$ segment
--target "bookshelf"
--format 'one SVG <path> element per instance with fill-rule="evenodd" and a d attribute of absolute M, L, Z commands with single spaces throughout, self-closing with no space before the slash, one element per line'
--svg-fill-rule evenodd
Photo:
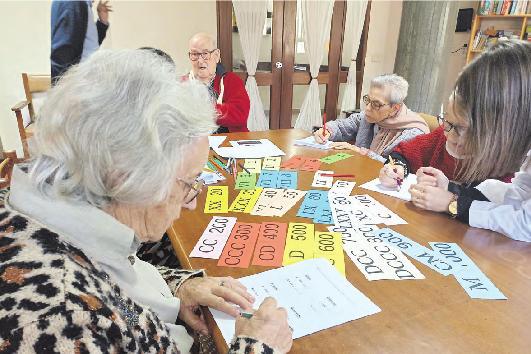
<path fill-rule="evenodd" d="M 487 28 L 487 27 L 495 25 L 507 25 L 515 28 L 520 27 L 520 39 L 523 39 L 528 22 L 531 24 L 531 21 L 527 21 L 531 18 L 531 14 L 509 15 L 477 15 L 477 11 L 480 1 L 478 1 L 478 5 L 476 6 L 476 10 L 472 27 L 470 40 L 468 46 L 466 62 L 468 63 L 475 57 L 476 53 L 480 53 L 484 50 L 472 50 L 474 38 L 478 30 Z"/>

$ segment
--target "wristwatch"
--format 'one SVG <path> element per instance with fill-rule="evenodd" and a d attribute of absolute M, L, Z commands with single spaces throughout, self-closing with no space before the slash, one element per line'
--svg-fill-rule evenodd
<path fill-rule="evenodd" d="M 454 195 L 448 207 L 448 211 L 453 218 L 457 217 L 458 212 L 457 203 L 458 195 Z"/>

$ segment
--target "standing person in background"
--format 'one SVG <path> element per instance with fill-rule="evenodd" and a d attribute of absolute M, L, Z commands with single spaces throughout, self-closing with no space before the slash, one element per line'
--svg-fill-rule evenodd
<path fill-rule="evenodd" d="M 212 36 L 205 33 L 198 33 L 191 38 L 189 42 L 189 56 L 192 65 L 192 69 L 187 77 L 191 80 L 198 80 L 204 83 L 208 89 L 219 115 L 217 121 L 219 128 L 214 134 L 234 132 L 249 132 L 247 126 L 247 122 L 250 109 L 250 101 L 243 82 L 236 74 L 227 71 L 220 62 L 220 53 Z"/>
<path fill-rule="evenodd" d="M 386 161 L 391 151 L 401 142 L 408 142 L 417 136 L 429 133 L 429 128 L 424 119 L 407 108 L 403 102 L 408 92 L 408 84 L 405 79 L 395 74 L 385 74 L 374 77 L 371 81 L 369 93 L 363 97 L 366 109 L 360 113 L 354 114 L 344 119 L 327 122 L 325 133 L 321 127 L 314 127 L 314 135 L 316 142 L 324 144 L 328 139 L 335 142 L 330 146 L 339 149 L 351 150 L 382 162 Z M 356 145 L 350 144 L 346 141 L 356 139 Z"/>
<path fill-rule="evenodd" d="M 107 30 L 109 26 L 108 18 L 112 8 L 108 5 L 108 1 L 99 1 L 97 9 L 99 19 L 95 22 L 93 18 L 92 5 L 95 1 L 53 1 L 51 11 L 51 56 L 50 54 L 52 86 L 54 85 L 69 67 L 78 63 L 88 57 L 97 50 L 105 38 Z"/>

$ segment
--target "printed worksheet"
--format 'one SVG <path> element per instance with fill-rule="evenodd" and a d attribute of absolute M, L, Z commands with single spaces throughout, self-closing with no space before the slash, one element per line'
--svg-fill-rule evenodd
<path fill-rule="evenodd" d="M 406 178 L 405 178 L 400 189 L 396 188 L 387 188 L 380 184 L 379 177 L 373 180 L 365 183 L 358 187 L 381 193 L 390 196 L 403 200 L 407 201 L 411 201 L 411 195 L 408 190 L 409 190 L 410 186 L 417 183 L 417 178 L 415 174 L 411 174 Z"/>
<path fill-rule="evenodd" d="M 255 305 L 256 310 L 266 297 L 272 296 L 276 299 L 279 307 L 284 307 L 288 313 L 288 322 L 293 332 L 293 338 L 295 339 L 351 321 L 380 312 L 380 308 L 356 288 L 325 258 L 316 258 L 299 262 L 294 264 L 238 279 L 256 299 Z M 210 309 L 225 340 L 229 344 L 235 334 L 235 318 L 217 310 Z"/>

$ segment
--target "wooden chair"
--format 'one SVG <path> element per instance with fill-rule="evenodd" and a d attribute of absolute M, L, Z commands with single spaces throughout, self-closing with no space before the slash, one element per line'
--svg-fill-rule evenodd
<path fill-rule="evenodd" d="M 0 164 L 0 189 L 2 189 L 9 185 L 11 181 L 11 177 L 14 165 L 18 162 L 16 151 L 12 150 L 13 151 L 3 151 L 4 156 L 4 160 Z"/>
<path fill-rule="evenodd" d="M 429 127 L 430 131 L 430 132 L 439 127 L 437 117 L 430 115 L 422 113 L 415 113 L 419 115 L 425 120 Z"/>
<path fill-rule="evenodd" d="M 33 102 L 36 94 L 43 93 L 51 88 L 51 75 L 35 75 L 24 73 L 22 73 L 22 78 L 26 96 L 26 100 L 19 103 L 10 109 L 15 112 L 15 113 L 22 142 L 25 160 L 29 158 L 29 153 L 27 139 L 34 135 L 35 106 Z M 31 120 L 30 124 L 25 128 L 21 110 L 26 107 L 27 106 Z"/>

